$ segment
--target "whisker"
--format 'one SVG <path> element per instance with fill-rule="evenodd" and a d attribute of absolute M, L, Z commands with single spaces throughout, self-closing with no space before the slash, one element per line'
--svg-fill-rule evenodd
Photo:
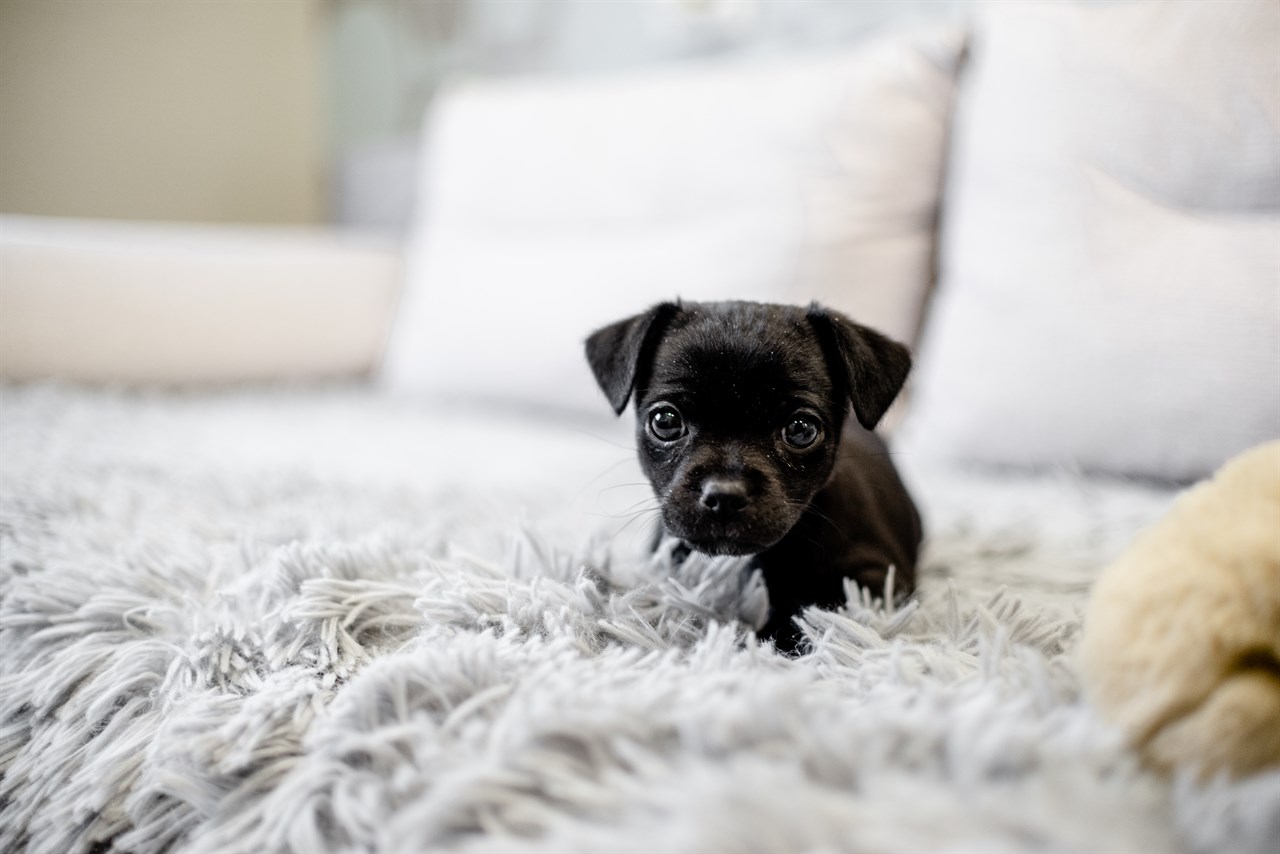
<path fill-rule="evenodd" d="M 639 481 L 635 482 L 629 482 L 616 484 L 601 488 L 598 495 L 611 490 L 629 487 L 644 487 L 648 488 L 652 485 L 646 481 Z"/>
<path fill-rule="evenodd" d="M 811 513 L 821 520 L 826 522 L 834 528 L 839 529 L 839 527 L 835 520 L 811 504 L 788 498 L 783 499 L 788 506 L 801 508 L 803 511 Z"/>
<path fill-rule="evenodd" d="M 579 498 L 590 488 L 599 481 L 618 468 L 634 460 L 634 456 L 627 456 L 608 466 L 604 470 L 592 477 L 582 485 L 576 496 Z"/>
<path fill-rule="evenodd" d="M 609 537 L 611 542 L 615 540 L 636 522 L 642 519 L 650 519 L 657 518 L 660 513 L 660 509 L 656 508 L 651 510 L 644 510 L 633 514 L 631 519 Z M 636 529 L 632 531 L 633 537 L 641 529 Z"/>
<path fill-rule="evenodd" d="M 567 432 L 578 434 L 604 443 L 609 445 L 627 450 L 631 452 L 635 451 L 635 444 L 630 444 L 624 445 L 603 436 L 601 436 L 583 428 L 575 427 L 570 427 Z"/>
<path fill-rule="evenodd" d="M 585 511 L 587 515 L 599 518 L 619 519 L 632 517 L 640 513 L 661 509 L 657 499 L 650 498 L 639 501 L 615 513 L 603 512 Z M 654 502 L 653 506 L 645 507 L 639 507 L 650 501 Z"/>
<path fill-rule="evenodd" d="M 660 509 L 661 503 L 657 498 L 653 496 L 648 497 L 637 501 L 628 507 L 618 512 L 626 513 L 643 505 L 649 505 L 643 509 Z"/>

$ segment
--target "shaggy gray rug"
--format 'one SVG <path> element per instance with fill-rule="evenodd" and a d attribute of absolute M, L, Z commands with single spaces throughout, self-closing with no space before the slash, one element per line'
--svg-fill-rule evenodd
<path fill-rule="evenodd" d="M 1044 851 L 1273 851 L 1280 834 L 1280 773 L 1234 782 L 1165 781 L 1146 774 L 1082 700 L 1073 655 L 1091 577 L 1170 501 L 1162 492 L 1068 476 L 1031 480 L 909 470 L 931 530 L 918 598 L 895 609 L 852 595 L 839 613 L 807 612 L 811 654 L 787 660 L 749 634 L 768 604 L 762 586 L 735 561 L 694 558 L 678 568 L 642 547 L 651 504 L 618 428 L 415 409 L 357 389 L 280 390 L 177 397 L 29 387 L 2 391 L 0 509 L 0 849 L 39 851 Z"/>

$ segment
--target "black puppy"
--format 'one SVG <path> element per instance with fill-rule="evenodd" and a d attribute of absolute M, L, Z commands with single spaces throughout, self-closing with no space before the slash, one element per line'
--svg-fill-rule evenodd
<path fill-rule="evenodd" d="M 634 394 L 640 462 L 660 501 L 664 529 L 693 549 L 713 555 L 755 555 L 770 595 L 771 613 L 760 634 L 790 652 L 801 638 L 792 618 L 805 606 L 833 607 L 845 602 L 843 580 L 848 578 L 882 596 L 889 567 L 894 567 L 896 591 L 911 591 L 921 531 L 919 516 L 882 443 L 871 431 L 897 395 L 911 366 L 907 349 L 880 334 L 816 303 L 807 308 L 745 302 L 666 303 L 598 330 L 586 340 L 586 359 L 618 415 Z M 851 406 L 856 420 L 846 418 Z"/>

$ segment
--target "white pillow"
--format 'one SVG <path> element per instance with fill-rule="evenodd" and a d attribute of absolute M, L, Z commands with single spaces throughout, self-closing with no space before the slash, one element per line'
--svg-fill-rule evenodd
<path fill-rule="evenodd" d="M 956 116 L 954 151 L 945 203 L 938 292 L 930 309 L 903 441 L 909 453 L 972 462 L 1034 467 L 1061 466 L 1175 480 L 1199 478 L 1242 449 L 1280 434 L 1280 20 L 1280 2 L 1091 5 L 993 4 L 977 32 Z"/>
<path fill-rule="evenodd" d="M 430 118 L 422 196 L 428 200 L 413 234 L 406 289 L 384 365 L 390 388 L 442 398 L 484 398 L 603 412 L 608 409 L 583 359 L 582 342 L 593 329 L 670 298 L 824 301 L 902 340 L 913 337 L 931 274 L 932 244 L 954 75 L 964 36 L 955 28 L 932 27 L 881 39 L 856 50 L 799 59 L 717 61 L 601 78 L 543 79 L 461 84 L 444 95 Z"/>
<path fill-rule="evenodd" d="M 133 384 L 179 384 L 366 376 L 374 367 L 387 335 L 387 324 L 401 275 L 400 255 L 393 243 L 311 229 L 150 224 L 53 218 L 0 216 L 0 378 L 22 380 L 42 378 Z"/>

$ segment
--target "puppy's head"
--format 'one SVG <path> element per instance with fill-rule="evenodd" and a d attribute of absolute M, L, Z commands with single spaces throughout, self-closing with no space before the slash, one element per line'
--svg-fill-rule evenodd
<path fill-rule="evenodd" d="M 911 366 L 906 348 L 815 303 L 808 308 L 741 302 L 722 303 L 666 303 L 598 330 L 586 342 L 586 356 L 604 393 L 619 415 L 634 397 L 639 459 L 659 498 L 666 530 L 696 549 L 711 554 L 743 555 L 757 553 L 777 543 L 793 526 L 832 471 L 844 421 L 850 408 L 863 427 L 874 428 L 899 391 Z"/>

